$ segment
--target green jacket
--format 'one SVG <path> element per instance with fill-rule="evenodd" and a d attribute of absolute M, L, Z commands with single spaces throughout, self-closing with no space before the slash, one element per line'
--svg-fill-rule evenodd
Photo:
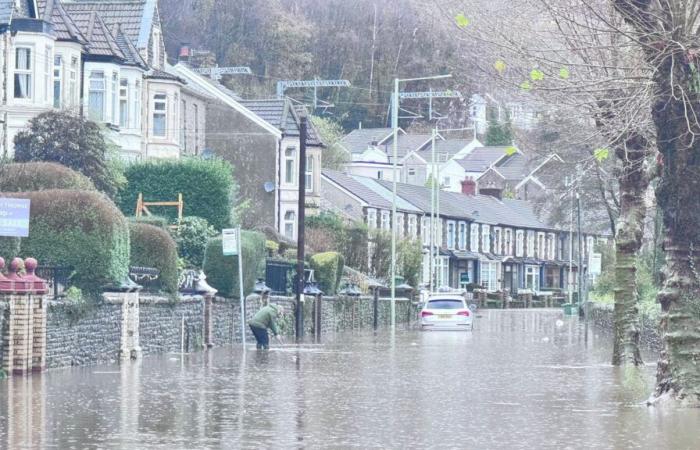
<path fill-rule="evenodd" d="M 267 305 L 260 309 L 255 315 L 249 322 L 248 324 L 256 327 L 265 329 L 269 328 L 275 336 L 278 334 L 278 329 L 276 323 L 277 314 L 277 310 L 274 306 Z"/>

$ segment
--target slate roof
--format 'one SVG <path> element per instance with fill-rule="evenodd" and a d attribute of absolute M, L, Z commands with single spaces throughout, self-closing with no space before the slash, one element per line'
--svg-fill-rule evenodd
<path fill-rule="evenodd" d="M 368 128 L 364 129 L 358 129 L 354 130 L 348 134 L 340 141 L 340 145 L 352 154 L 361 154 L 370 146 L 372 142 L 378 142 L 388 137 L 392 132 L 392 128 Z"/>
<path fill-rule="evenodd" d="M 44 21 L 52 23 L 57 40 L 75 41 L 84 45 L 88 41 L 73 20 L 66 11 L 62 4 L 59 0 L 37 0 L 38 16 L 42 18 Z"/>
<path fill-rule="evenodd" d="M 418 150 L 431 140 L 431 134 L 405 134 L 400 132 L 397 142 L 397 154 L 399 158 L 401 158 L 414 151 Z M 391 157 L 393 154 L 393 149 L 392 144 L 393 139 L 389 139 L 388 153 Z M 442 140 L 436 140 L 436 145 Z M 426 146 L 429 150 L 430 145 Z"/>
<path fill-rule="evenodd" d="M 117 44 L 121 50 L 125 57 L 124 63 L 130 65 L 138 66 L 146 69 L 148 66 L 146 62 L 135 47 L 132 42 L 121 29 L 120 25 L 116 25 L 115 39 Z"/>
<path fill-rule="evenodd" d="M 381 196 L 391 204 L 393 195 L 392 191 L 393 190 L 382 185 L 376 180 L 371 178 L 358 176 L 351 176 L 354 180 L 362 184 Z M 423 213 L 423 211 L 403 198 L 397 195 L 396 204 L 397 202 L 397 209 L 404 212 Z"/>
<path fill-rule="evenodd" d="M 262 99 L 260 100 L 242 100 L 238 102 L 275 127 L 283 131 L 286 137 L 299 137 L 298 117 L 297 112 L 288 99 Z M 309 126 L 307 136 L 307 145 L 321 146 L 322 144 L 315 129 L 312 130 L 313 126 Z"/>
<path fill-rule="evenodd" d="M 64 5 L 69 14 L 80 13 L 85 13 L 96 11 L 110 28 L 118 24 L 127 37 L 139 48 L 146 48 L 155 16 L 156 0 L 108 0 L 102 1 L 64 0 Z"/>
<path fill-rule="evenodd" d="M 359 198 L 371 207 L 384 209 L 388 209 L 392 208 L 392 203 L 386 199 L 381 195 L 357 180 L 353 177 L 344 173 L 327 169 L 323 169 L 322 174 L 336 184 L 347 190 Z"/>
<path fill-rule="evenodd" d="M 95 11 L 87 12 L 71 13 L 71 18 L 88 42 L 87 47 L 89 55 L 115 57 L 123 60 L 127 59 L 105 23 L 99 15 Z"/>
<path fill-rule="evenodd" d="M 526 177 L 530 172 L 530 162 L 526 156 L 520 153 L 516 153 L 497 165 L 496 170 L 507 180 L 515 180 L 519 181 Z"/>
<path fill-rule="evenodd" d="M 10 24 L 13 14 L 14 4 L 14 0 L 0 0 L 0 26 L 5 26 Z"/>
<path fill-rule="evenodd" d="M 157 79 L 173 81 L 179 82 L 184 84 L 187 82 L 178 76 L 168 72 L 158 69 L 151 69 L 146 76 L 147 78 L 152 79 Z"/>
<path fill-rule="evenodd" d="M 436 140 L 435 150 L 437 159 L 439 154 L 448 154 L 448 159 L 452 157 L 469 145 L 473 141 L 470 139 L 451 139 L 441 140 Z M 429 162 L 431 158 L 432 147 L 428 146 L 420 152 L 422 158 Z"/>
<path fill-rule="evenodd" d="M 493 164 L 506 155 L 507 146 L 495 146 L 493 147 L 479 147 L 474 149 L 467 155 L 463 158 L 456 161 L 468 172 L 484 172 Z"/>

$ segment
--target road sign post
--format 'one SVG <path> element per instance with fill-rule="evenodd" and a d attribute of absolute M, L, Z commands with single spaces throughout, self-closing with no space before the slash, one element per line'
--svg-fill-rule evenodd
<path fill-rule="evenodd" d="M 241 326 L 241 338 L 244 349 L 246 342 L 245 331 L 246 313 L 245 300 L 243 286 L 243 267 L 242 258 L 241 235 L 241 228 L 240 227 L 233 229 L 222 229 L 222 244 L 224 256 L 238 256 L 238 271 Z"/>

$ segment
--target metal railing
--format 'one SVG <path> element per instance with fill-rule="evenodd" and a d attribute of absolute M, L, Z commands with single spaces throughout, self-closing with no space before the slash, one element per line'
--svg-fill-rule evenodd
<path fill-rule="evenodd" d="M 67 266 L 38 266 L 36 270 L 36 275 L 41 278 L 45 279 L 49 288 L 49 291 L 48 295 L 52 296 L 54 300 L 58 300 L 63 297 L 65 291 L 70 285 L 70 279 L 74 271 L 73 267 Z"/>

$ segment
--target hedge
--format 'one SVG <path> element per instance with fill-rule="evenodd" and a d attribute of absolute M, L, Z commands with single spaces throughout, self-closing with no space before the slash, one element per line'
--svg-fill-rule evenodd
<path fill-rule="evenodd" d="M 217 234 L 205 219 L 198 217 L 188 217 L 183 219 L 178 228 L 176 236 L 179 256 L 183 258 L 188 266 L 199 270 L 202 266 L 205 252 L 208 241 Z"/>
<path fill-rule="evenodd" d="M 178 289 L 178 256 L 176 243 L 166 230 L 152 225 L 141 223 L 129 223 L 130 235 L 130 266 L 157 268 L 160 272 L 157 285 L 164 291 L 170 293 L 176 293 Z"/>
<path fill-rule="evenodd" d="M 150 160 L 129 165 L 125 170 L 125 175 L 128 181 L 127 187 L 120 191 L 119 208 L 127 215 L 133 215 L 139 193 L 142 193 L 145 201 L 176 201 L 179 193 L 183 193 L 184 215 L 201 217 L 205 219 L 217 230 L 227 227 L 231 224 L 233 196 L 236 188 L 230 163 L 219 160 L 205 160 L 197 158 L 185 158 L 178 160 Z M 173 223 L 177 217 L 177 209 L 173 207 L 162 208 L 152 207 L 151 212 L 167 216 Z"/>
<path fill-rule="evenodd" d="M 70 189 L 96 191 L 95 186 L 89 178 L 67 167 L 57 163 L 43 162 L 32 162 L 28 163 L 12 163 L 0 165 L 0 192 L 25 192 L 52 189 Z"/>
<path fill-rule="evenodd" d="M 142 216 L 138 217 L 128 217 L 129 223 L 139 223 L 151 225 L 165 230 L 169 230 L 169 221 L 167 218 L 160 216 Z"/>
<path fill-rule="evenodd" d="M 207 281 L 210 285 L 218 290 L 221 296 L 239 298 L 238 267 L 238 256 L 223 256 L 222 241 L 221 237 L 217 237 L 208 242 L 204 258 L 203 270 L 207 277 Z M 261 233 L 249 231 L 243 231 L 241 244 L 242 248 L 244 295 L 251 294 L 256 278 L 264 277 L 266 256 L 265 241 L 265 236 Z"/>
<path fill-rule="evenodd" d="M 0 194 L 7 197 L 26 198 L 31 199 L 29 237 L 21 240 L 20 248 L 17 255 L 3 254 L 6 259 L 16 256 L 37 258 L 42 265 L 70 266 L 74 268 L 72 284 L 86 291 L 96 291 L 108 284 L 119 283 L 127 278 L 129 263 L 129 230 L 127 221 L 115 205 L 100 193 L 87 191 L 63 190 L 46 190 L 26 193 Z M 11 245 L 12 238 L 0 238 L 0 247 L 5 248 Z"/>
<path fill-rule="evenodd" d="M 326 295 L 334 295 L 338 286 L 341 277 L 343 272 L 344 260 L 342 256 L 336 252 L 326 252 L 313 255 L 310 259 L 310 265 L 314 272 L 314 277 L 320 288 Z"/>

